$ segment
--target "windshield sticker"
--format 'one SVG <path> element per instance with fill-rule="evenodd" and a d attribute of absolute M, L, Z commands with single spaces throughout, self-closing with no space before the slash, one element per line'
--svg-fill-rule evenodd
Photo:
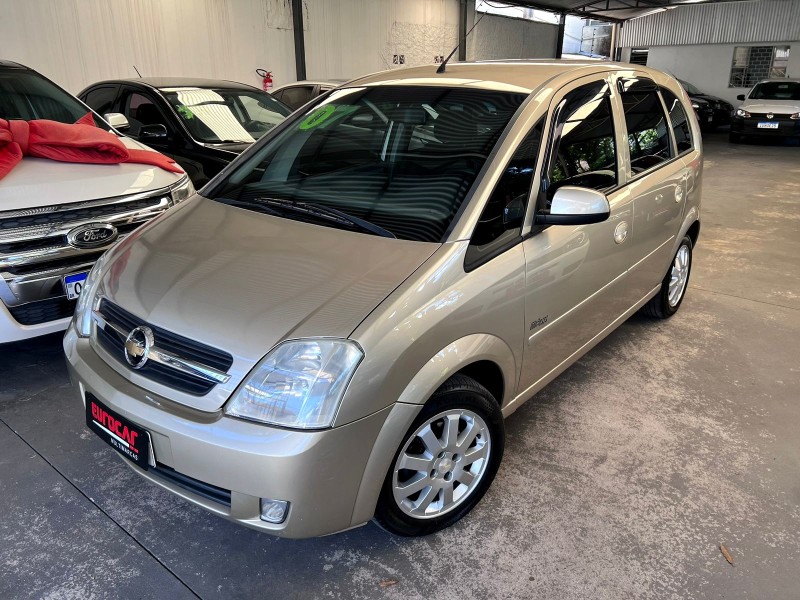
<path fill-rule="evenodd" d="M 329 105 L 320 107 L 313 112 L 304 120 L 299 124 L 298 129 L 304 131 L 320 127 L 326 127 L 357 111 L 361 107 L 350 105 L 340 105 L 338 106 Z"/>

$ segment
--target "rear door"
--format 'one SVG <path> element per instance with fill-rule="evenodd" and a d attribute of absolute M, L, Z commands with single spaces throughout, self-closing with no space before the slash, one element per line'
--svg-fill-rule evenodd
<path fill-rule="evenodd" d="M 632 225 L 633 209 L 632 198 L 625 188 L 619 145 L 624 142 L 613 108 L 617 92 L 611 86 L 610 78 L 582 78 L 555 95 L 550 111 L 548 151 L 541 174 L 541 185 L 536 208 L 537 212 L 548 212 L 555 190 L 564 185 L 590 188 L 604 192 L 608 198 L 611 211 L 609 219 L 600 223 L 576 226 L 556 225 L 535 227 L 523 243 L 526 265 L 526 340 L 520 389 L 525 390 L 542 385 L 566 361 L 579 352 L 637 301 L 626 287 L 626 273 L 633 257 L 628 233 Z"/>
<path fill-rule="evenodd" d="M 628 189 L 634 200 L 633 230 L 631 243 L 635 256 L 630 273 L 629 284 L 640 295 L 646 294 L 662 281 L 672 257 L 675 239 L 680 226 L 684 205 L 688 171 L 676 148 L 671 122 L 658 87 L 652 80 L 642 77 L 618 78 L 619 106 L 624 116 L 624 125 L 627 142 L 623 150 L 628 155 L 627 168 Z"/>

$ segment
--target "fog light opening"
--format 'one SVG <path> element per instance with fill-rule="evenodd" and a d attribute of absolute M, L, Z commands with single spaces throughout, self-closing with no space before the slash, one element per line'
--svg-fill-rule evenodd
<path fill-rule="evenodd" d="M 288 512 L 289 502 L 285 501 L 262 498 L 260 502 L 261 514 L 261 519 L 267 522 L 277 524 L 283 523 Z"/>

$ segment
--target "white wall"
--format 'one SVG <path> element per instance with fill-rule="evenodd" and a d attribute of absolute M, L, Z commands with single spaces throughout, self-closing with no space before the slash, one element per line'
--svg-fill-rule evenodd
<path fill-rule="evenodd" d="M 381 70 L 434 63 L 434 56 L 448 54 L 458 42 L 459 0 L 306 0 L 305 38 L 307 74 L 309 79 L 347 79 Z M 405 65 L 396 65 L 392 63 L 394 54 L 405 56 Z"/>
<path fill-rule="evenodd" d="M 747 88 L 728 88 L 734 47 L 738 45 L 760 45 L 758 44 L 710 44 L 706 45 L 654 46 L 649 48 L 647 65 L 669 73 L 678 78 L 693 84 L 703 91 L 722 98 L 737 106 L 736 96 L 746 92 Z M 787 42 L 791 45 L 787 76 L 800 78 L 800 42 Z M 767 42 L 762 45 L 784 45 L 778 42 Z"/>
<path fill-rule="evenodd" d="M 524 19 L 490 15 L 486 15 L 474 30 L 468 43 L 468 58 L 473 60 L 540 58 L 551 58 L 555 55 L 558 26 Z"/>
<path fill-rule="evenodd" d="M 258 66 L 273 70 L 278 84 L 295 80 L 293 37 L 290 4 L 282 0 L 0 0 L 0 57 L 20 62 L 40 71 L 74 93 L 93 82 L 109 78 L 135 77 L 134 63 L 145 76 L 193 76 L 230 79 L 257 85 L 260 81 L 254 71 Z"/>
<path fill-rule="evenodd" d="M 134 64 L 144 76 L 190 76 L 227 79 L 260 85 L 255 69 L 261 67 L 272 71 L 277 86 L 295 80 L 295 61 L 290 0 L 0 0 L 0 58 L 17 61 L 41 72 L 75 94 L 96 80 L 135 77 Z M 434 56 L 447 55 L 458 43 L 459 0 L 303 0 L 307 74 L 310 79 L 351 78 L 381 70 L 403 66 L 391 64 L 393 54 L 405 55 L 405 66 L 434 63 Z M 557 27 L 526 20 L 487 15 L 468 40 L 468 59 L 553 57 Z M 474 21 L 474 2 L 469 1 L 468 28 Z"/>

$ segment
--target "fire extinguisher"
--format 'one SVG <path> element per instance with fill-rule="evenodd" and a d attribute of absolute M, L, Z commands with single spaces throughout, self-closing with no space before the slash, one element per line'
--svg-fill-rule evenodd
<path fill-rule="evenodd" d="M 262 85 L 264 91 L 268 91 L 273 88 L 272 72 L 261 68 L 255 70 L 257 75 L 262 78 Z"/>

